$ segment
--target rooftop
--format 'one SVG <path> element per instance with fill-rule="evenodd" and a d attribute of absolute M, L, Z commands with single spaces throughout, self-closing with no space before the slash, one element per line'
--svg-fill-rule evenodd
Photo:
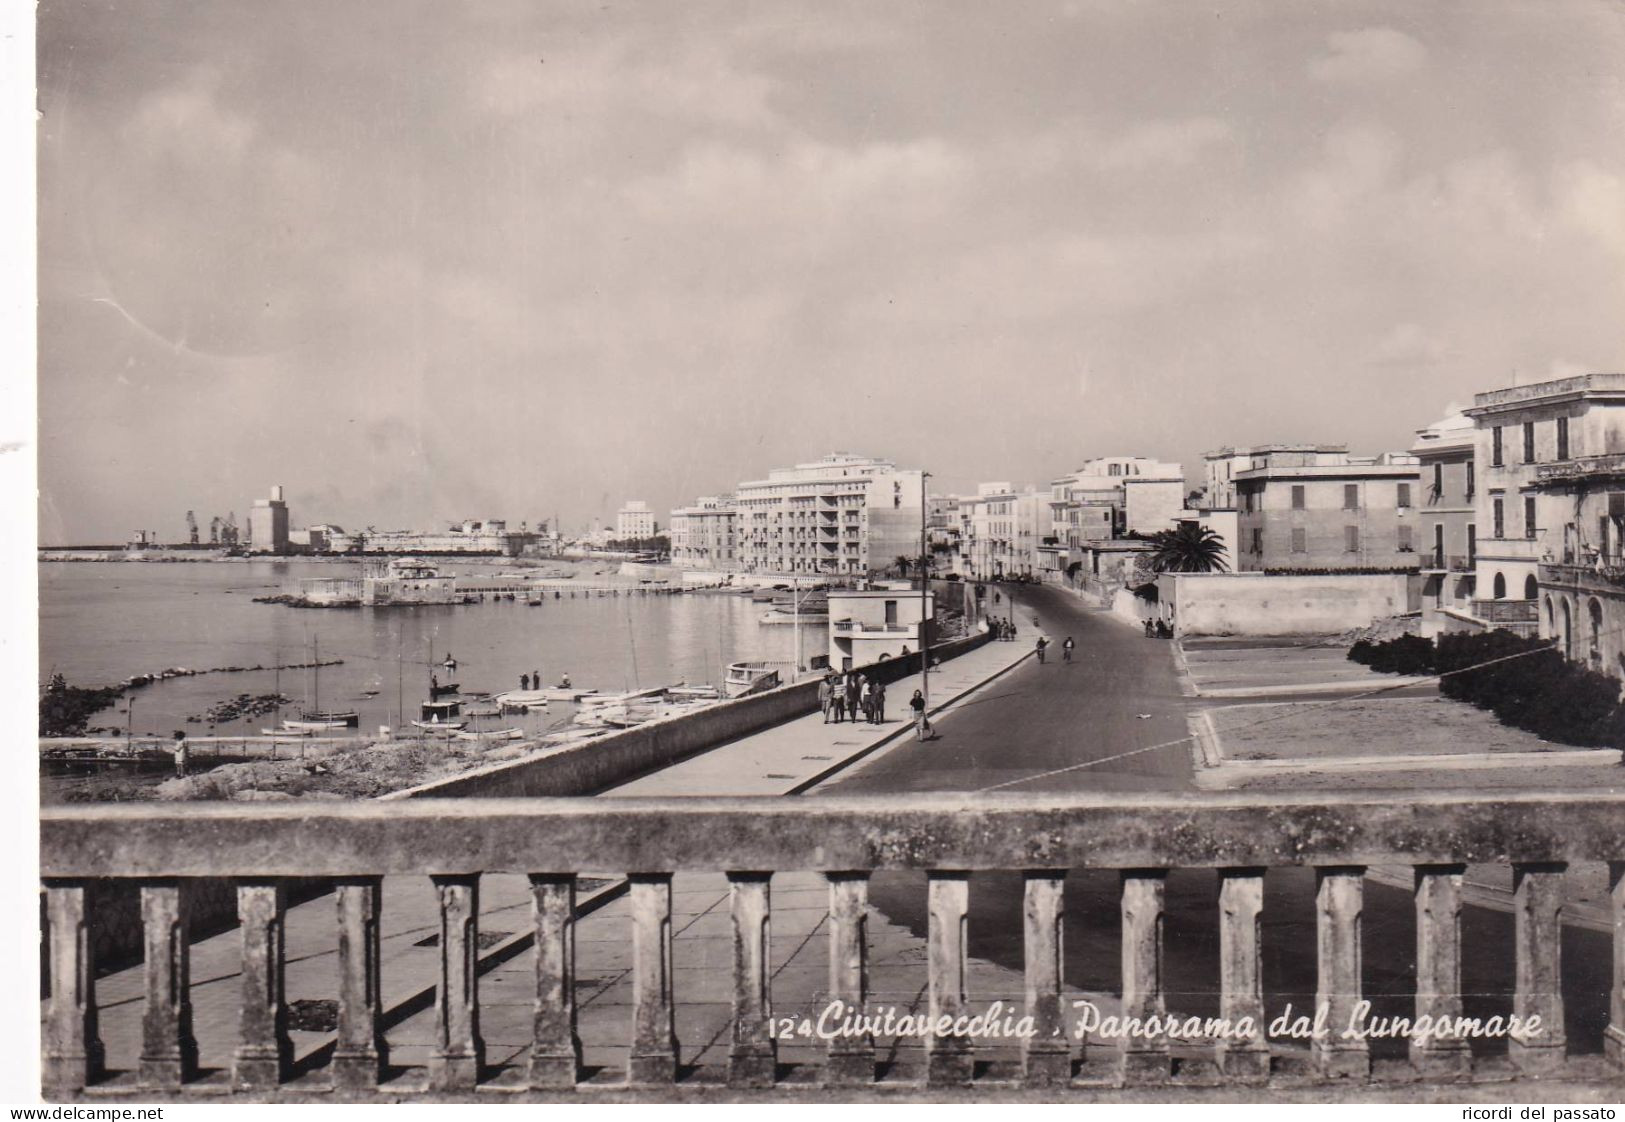
<path fill-rule="evenodd" d="M 1525 385 L 1508 387 L 1474 395 L 1474 406 L 1464 411 L 1468 417 L 1475 417 L 1484 413 L 1547 399 L 1552 399 L 1603 393 L 1616 394 L 1625 393 L 1625 373 L 1593 373 Z"/>

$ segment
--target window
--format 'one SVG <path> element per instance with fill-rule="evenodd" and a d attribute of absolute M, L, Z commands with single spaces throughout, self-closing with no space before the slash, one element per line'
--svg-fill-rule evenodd
<path fill-rule="evenodd" d="M 1411 488 L 1409 483 L 1400 483 L 1397 487 L 1397 506 L 1402 509 L 1411 507 Z"/>
<path fill-rule="evenodd" d="M 1442 496 L 1443 488 L 1443 463 L 1434 463 L 1432 473 L 1433 477 L 1430 494 L 1430 499 L 1436 501 Z"/>
<path fill-rule="evenodd" d="M 1492 458 L 1491 462 L 1493 467 L 1503 467 L 1503 452 L 1502 429 L 1499 425 L 1492 428 Z"/>
<path fill-rule="evenodd" d="M 1525 496 L 1524 501 L 1524 520 L 1525 538 L 1533 540 L 1537 536 L 1536 513 L 1536 501 L 1534 496 Z"/>
<path fill-rule="evenodd" d="M 1465 498 L 1470 501 L 1474 498 L 1476 491 L 1475 470 L 1475 462 L 1470 459 L 1465 462 L 1466 485 L 1465 490 Z"/>
<path fill-rule="evenodd" d="M 1503 574 L 1497 572 L 1494 577 L 1492 587 L 1492 591 L 1493 599 L 1498 600 L 1506 599 L 1506 582 Z"/>
<path fill-rule="evenodd" d="M 1349 552 L 1354 553 L 1359 551 L 1359 527 L 1350 525 L 1345 527 L 1345 552 Z"/>
<path fill-rule="evenodd" d="M 1344 495 L 1343 508 L 1346 510 L 1355 510 L 1359 508 L 1359 489 L 1357 484 L 1346 484 L 1344 487 Z"/>
<path fill-rule="evenodd" d="M 1441 523 L 1434 525 L 1433 532 L 1434 567 L 1442 569 L 1446 567 L 1444 536 L 1444 527 Z"/>
<path fill-rule="evenodd" d="M 1469 567 L 1473 566 L 1476 561 L 1476 526 L 1473 524 L 1468 524 L 1466 528 L 1467 532 L 1467 538 L 1468 552 L 1467 563 Z"/>
<path fill-rule="evenodd" d="M 1398 530 L 1398 551 L 1404 553 L 1414 552 L 1411 525 L 1399 525 Z"/>
<path fill-rule="evenodd" d="M 1307 553 L 1306 536 L 1306 530 L 1303 528 L 1293 528 L 1291 531 L 1291 552 L 1296 553 Z"/>
<path fill-rule="evenodd" d="M 1535 463 L 1535 427 L 1533 422 L 1525 422 L 1522 427 L 1523 453 L 1523 463 Z"/>
<path fill-rule="evenodd" d="M 895 600 L 886 600 L 884 603 L 884 622 L 888 625 L 896 625 L 898 621 L 898 602 Z"/>
<path fill-rule="evenodd" d="M 1292 509 L 1297 510 L 1301 510 L 1305 509 L 1305 487 L 1302 485 L 1293 485 L 1291 488 L 1291 499 Z"/>
<path fill-rule="evenodd" d="M 1569 433 L 1567 417 L 1559 417 L 1556 421 L 1556 458 L 1561 461 L 1569 459 Z"/>
<path fill-rule="evenodd" d="M 1262 528 L 1253 528 L 1251 531 L 1251 552 L 1256 553 L 1262 553 Z"/>
<path fill-rule="evenodd" d="M 1500 498 L 1495 498 L 1492 504 L 1492 538 L 1499 539 L 1504 538 L 1504 501 Z"/>

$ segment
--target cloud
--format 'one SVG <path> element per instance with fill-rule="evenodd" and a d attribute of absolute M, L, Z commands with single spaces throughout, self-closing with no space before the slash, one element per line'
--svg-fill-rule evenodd
<path fill-rule="evenodd" d="M 1314 80 L 1327 83 L 1372 83 L 1396 80 L 1420 69 L 1427 62 L 1428 50 L 1423 44 L 1405 33 L 1386 27 L 1374 27 L 1353 31 L 1335 32 L 1327 37 L 1329 51 L 1310 61 L 1308 72 Z"/>
<path fill-rule="evenodd" d="M 1444 342 L 1413 321 L 1394 326 L 1376 345 L 1367 356 L 1366 363 L 1373 366 L 1407 368 L 1436 366 L 1451 356 L 1452 351 Z"/>

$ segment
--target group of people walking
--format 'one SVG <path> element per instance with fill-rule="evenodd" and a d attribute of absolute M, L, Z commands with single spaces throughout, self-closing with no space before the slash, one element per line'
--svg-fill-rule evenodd
<path fill-rule="evenodd" d="M 856 673 L 849 673 L 843 677 L 831 671 L 819 684 L 819 701 L 826 723 L 838 723 L 848 720 L 856 722 L 860 713 L 866 723 L 879 724 L 884 722 L 885 696 L 885 684 Z"/>
<path fill-rule="evenodd" d="M 995 639 L 999 641 L 1014 641 L 1017 634 L 1017 628 L 1012 619 L 1004 619 L 993 617 L 987 621 Z"/>

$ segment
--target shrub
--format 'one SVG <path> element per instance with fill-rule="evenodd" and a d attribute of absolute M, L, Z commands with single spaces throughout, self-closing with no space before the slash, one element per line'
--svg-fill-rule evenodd
<path fill-rule="evenodd" d="M 1412 675 L 1434 673 L 1435 649 L 1432 641 L 1412 635 L 1403 635 L 1393 640 L 1375 644 L 1365 640 L 1357 641 L 1346 655 L 1350 660 L 1369 666 L 1376 672 Z"/>

